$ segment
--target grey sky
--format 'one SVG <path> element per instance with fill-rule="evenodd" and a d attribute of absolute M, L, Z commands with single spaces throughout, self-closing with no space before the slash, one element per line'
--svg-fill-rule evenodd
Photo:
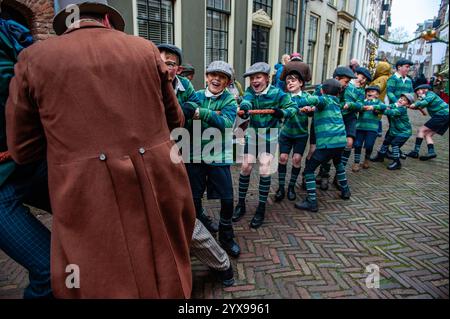
<path fill-rule="evenodd" d="M 392 23 L 391 30 L 398 27 L 405 27 L 409 33 L 412 38 L 414 33 L 417 28 L 417 24 L 434 17 L 438 15 L 441 0 L 393 0 L 392 9 Z"/>

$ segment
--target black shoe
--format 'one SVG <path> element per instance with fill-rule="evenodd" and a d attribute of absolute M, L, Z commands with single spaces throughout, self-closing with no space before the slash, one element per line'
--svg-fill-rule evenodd
<path fill-rule="evenodd" d="M 370 157 L 370 161 L 375 162 L 384 162 L 384 160 L 386 156 L 387 155 L 379 152 L 378 152 L 376 156 L 371 158 Z"/>
<path fill-rule="evenodd" d="M 410 152 L 406 154 L 406 156 L 411 158 L 418 159 L 419 157 L 419 153 L 413 150 L 413 151 Z"/>
<path fill-rule="evenodd" d="M 306 199 L 302 202 L 300 202 L 300 201 L 295 204 L 295 208 L 312 212 L 318 212 L 318 208 L 317 201 L 313 202 L 312 202 L 307 199 Z"/>
<path fill-rule="evenodd" d="M 197 219 L 201 221 L 211 234 L 214 234 L 218 232 L 219 228 L 217 223 L 215 223 L 211 217 L 206 215 L 204 209 L 202 209 L 202 211 L 197 217 Z"/>
<path fill-rule="evenodd" d="M 219 242 L 223 249 L 232 257 L 236 258 L 240 255 L 241 251 L 239 245 L 235 242 L 234 238 L 234 234 L 233 230 L 220 230 L 219 233 Z"/>
<path fill-rule="evenodd" d="M 433 159 L 437 157 L 437 154 L 427 154 L 429 155 L 422 156 L 421 155 L 419 159 L 422 161 L 427 161 Z"/>
<path fill-rule="evenodd" d="M 230 263 L 230 267 L 226 270 L 222 271 L 213 270 L 222 282 L 223 286 L 226 287 L 230 287 L 234 285 L 235 281 L 234 276 L 234 272 L 232 267 Z"/>
<path fill-rule="evenodd" d="M 329 178 L 323 177 L 320 180 L 320 189 L 324 191 L 327 191 L 329 188 Z"/>
<path fill-rule="evenodd" d="M 284 186 L 283 188 L 279 188 L 276 193 L 275 198 L 275 202 L 281 202 L 285 197 L 285 191 Z"/>
<path fill-rule="evenodd" d="M 340 197 L 344 200 L 350 200 L 351 196 L 351 192 L 349 188 L 348 189 L 348 186 L 346 190 L 342 190 L 341 195 Z"/>
<path fill-rule="evenodd" d="M 293 201 L 297 199 L 296 198 L 295 186 L 289 186 L 288 188 L 288 192 L 287 197 L 289 201 Z"/>
<path fill-rule="evenodd" d="M 237 222 L 242 219 L 242 218 L 246 213 L 246 208 L 245 203 L 238 203 L 238 204 L 235 208 L 232 218 L 233 223 L 234 222 Z"/>
<path fill-rule="evenodd" d="M 401 164 L 400 160 L 398 159 L 396 160 L 395 160 L 388 166 L 388 170 L 400 170 L 402 165 Z"/>
<path fill-rule="evenodd" d="M 252 220 L 250 224 L 250 227 L 254 229 L 257 229 L 262 226 L 263 223 L 265 218 L 265 206 L 261 205 L 259 205 Z"/>

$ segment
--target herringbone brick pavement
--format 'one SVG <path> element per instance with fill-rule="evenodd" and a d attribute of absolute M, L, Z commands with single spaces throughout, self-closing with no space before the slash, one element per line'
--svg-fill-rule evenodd
<path fill-rule="evenodd" d="M 248 225 L 257 204 L 258 196 L 257 175 L 253 175 L 247 199 L 248 213 L 234 228 L 242 251 L 241 258 L 232 261 L 237 279 L 236 285 L 230 288 L 223 288 L 204 265 L 194 258 L 193 263 L 194 284 L 193 297 L 197 299 L 210 298 L 250 298 L 254 299 L 283 298 L 449 298 L 449 201 L 449 147 L 448 133 L 443 137 L 435 137 L 438 158 L 427 163 L 407 158 L 401 171 L 391 172 L 386 169 L 387 164 L 372 163 L 370 169 L 355 173 L 351 172 L 349 163 L 348 175 L 353 195 L 350 201 L 345 202 L 339 199 L 337 191 L 332 186 L 328 192 L 318 191 L 320 214 L 311 214 L 296 210 L 293 202 L 274 203 L 272 199 L 277 187 L 277 175 L 273 177 L 266 221 L 263 227 L 257 230 L 251 230 Z M 19 298 L 27 282 L 26 271 L 0 252 L 0 298 Z M 380 270 L 380 289 L 370 289 L 366 287 L 366 279 L 369 274 L 365 268 L 370 265 L 377 265 Z M 205 202 L 208 213 L 218 218 L 219 202 Z M 411 118 L 416 129 L 425 121 L 418 113 L 411 113 Z M 237 196 L 239 167 L 234 167 L 233 172 L 235 191 Z M 48 225 L 52 219 L 47 215 L 41 215 L 41 219 Z M 415 141 L 412 137 L 403 150 L 408 151 Z M 305 192 L 297 188 L 298 197 L 305 197 Z"/>

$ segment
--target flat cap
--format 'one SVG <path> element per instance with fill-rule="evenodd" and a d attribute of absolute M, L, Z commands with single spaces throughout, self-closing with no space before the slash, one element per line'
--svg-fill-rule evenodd
<path fill-rule="evenodd" d="M 349 67 L 343 66 L 341 66 L 336 68 L 333 74 L 333 78 L 338 77 L 347 77 L 351 79 L 357 78 L 356 77 L 353 71 Z"/>
<path fill-rule="evenodd" d="M 405 93 L 400 95 L 403 96 L 408 100 L 410 104 L 413 104 L 415 100 L 414 96 L 412 96 L 414 95 L 409 93 Z"/>
<path fill-rule="evenodd" d="M 247 70 L 247 71 L 244 75 L 244 77 L 248 77 L 259 73 L 263 73 L 269 75 L 270 75 L 271 69 L 270 65 L 264 62 L 259 62 L 254 64 Z"/>
<path fill-rule="evenodd" d="M 377 85 L 373 86 L 369 86 L 365 88 L 366 93 L 368 91 L 378 91 L 376 92 L 381 93 L 381 91 L 380 87 Z"/>
<path fill-rule="evenodd" d="M 354 73 L 361 74 L 367 79 L 367 82 L 372 82 L 372 76 L 370 72 L 367 68 L 363 67 L 357 67 Z"/>
<path fill-rule="evenodd" d="M 432 89 L 430 85 L 428 84 L 423 84 L 421 85 L 420 85 L 414 88 L 414 92 L 415 92 L 420 89 L 426 89 L 430 90 Z"/>
<path fill-rule="evenodd" d="M 340 94 L 342 87 L 341 83 L 338 80 L 334 79 L 329 79 L 325 81 L 324 81 L 322 85 L 322 89 L 324 94 L 335 96 L 337 96 Z"/>
<path fill-rule="evenodd" d="M 181 66 L 183 57 L 182 59 L 183 53 L 182 55 L 182 50 L 176 46 L 171 44 L 161 44 L 157 46 L 160 52 L 161 51 L 166 51 L 174 54 L 178 56 L 179 62 L 179 63 Z"/>
<path fill-rule="evenodd" d="M 412 66 L 414 63 L 412 61 L 407 59 L 402 58 L 398 60 L 395 66 L 396 66 L 396 68 L 400 67 L 404 65 L 408 65 Z"/>
<path fill-rule="evenodd" d="M 213 61 L 207 68 L 205 73 L 207 74 L 211 73 L 216 72 L 224 74 L 230 78 L 231 79 L 233 78 L 234 74 L 233 69 L 229 64 L 224 61 Z"/>

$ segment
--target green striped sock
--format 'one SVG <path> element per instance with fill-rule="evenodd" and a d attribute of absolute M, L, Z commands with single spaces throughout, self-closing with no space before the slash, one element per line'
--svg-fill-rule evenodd
<path fill-rule="evenodd" d="M 250 175 L 246 176 L 240 174 L 239 183 L 239 201 L 241 202 L 245 201 L 245 198 L 249 187 L 250 179 Z"/>
<path fill-rule="evenodd" d="M 270 191 L 271 180 L 271 176 L 266 177 L 262 176 L 260 177 L 259 190 L 259 203 L 265 204 L 267 201 L 268 196 Z"/>
<path fill-rule="evenodd" d="M 298 177 L 300 173 L 301 169 L 300 167 L 298 168 L 297 168 L 293 166 L 291 172 L 291 176 L 289 184 L 289 187 L 295 187 L 295 186 L 297 182 Z"/>
<path fill-rule="evenodd" d="M 278 168 L 279 180 L 279 187 L 280 189 L 284 189 L 285 187 L 285 183 L 287 171 L 287 165 L 279 164 Z"/>
<path fill-rule="evenodd" d="M 310 202 L 314 202 L 317 200 L 316 189 L 316 183 L 315 174 L 306 174 L 305 176 L 307 192 L 308 199 Z"/>

